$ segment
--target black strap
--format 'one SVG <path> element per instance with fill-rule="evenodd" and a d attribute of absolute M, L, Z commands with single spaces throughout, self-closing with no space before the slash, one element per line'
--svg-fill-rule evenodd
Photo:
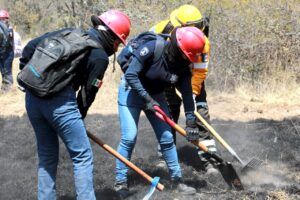
<path fill-rule="evenodd" d="M 156 40 L 155 48 L 154 52 L 154 56 L 153 63 L 157 62 L 160 58 L 162 54 L 164 49 L 164 45 L 165 41 L 163 37 L 159 36 L 158 36 Z"/>

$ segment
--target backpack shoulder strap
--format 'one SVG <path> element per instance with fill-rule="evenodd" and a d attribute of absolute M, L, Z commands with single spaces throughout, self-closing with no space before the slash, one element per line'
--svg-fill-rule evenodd
<path fill-rule="evenodd" d="M 154 57 L 153 61 L 154 63 L 158 61 L 160 58 L 163 52 L 164 48 L 165 41 L 164 37 L 163 37 L 159 35 L 158 35 L 156 40 L 154 53 Z"/>
<path fill-rule="evenodd" d="M 79 37 L 84 39 L 86 43 L 86 46 L 88 46 L 92 48 L 102 48 L 101 44 L 84 30 L 79 28 L 76 28 L 71 31 L 71 32 L 75 34 Z"/>

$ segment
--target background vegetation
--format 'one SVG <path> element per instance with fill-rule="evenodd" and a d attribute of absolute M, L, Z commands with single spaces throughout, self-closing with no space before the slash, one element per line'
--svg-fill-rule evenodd
<path fill-rule="evenodd" d="M 299 92 L 300 76 L 300 0 L 270 0 L 266 1 L 256 0 L 208 0 L 204 1 L 194 0 L 190 1 L 174 0 L 165 1 L 161 0 L 57 0 L 50 1 L 26 0 L 0 0 L 0 7 L 8 9 L 11 16 L 11 22 L 24 38 L 31 38 L 45 32 L 59 28 L 69 26 L 82 27 L 87 28 L 90 24 L 90 14 L 100 14 L 107 9 L 116 8 L 123 10 L 130 16 L 133 25 L 131 36 L 148 29 L 161 19 L 166 19 L 173 9 L 184 3 L 190 3 L 198 7 L 202 13 L 210 17 L 210 23 L 211 59 L 209 76 L 207 82 L 208 87 L 221 91 L 230 92 L 242 85 L 261 94 L 266 92 L 283 93 L 287 90 Z"/>

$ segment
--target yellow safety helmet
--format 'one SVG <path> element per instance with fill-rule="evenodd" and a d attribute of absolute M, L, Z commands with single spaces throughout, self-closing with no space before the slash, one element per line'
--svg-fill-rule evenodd
<path fill-rule="evenodd" d="M 195 26 L 201 29 L 202 30 L 204 29 L 203 25 L 203 21 L 201 12 L 195 6 L 186 4 L 184 5 L 183 5 L 173 11 L 172 12 L 170 16 L 170 20 L 173 26 L 176 27 L 191 26 Z"/>

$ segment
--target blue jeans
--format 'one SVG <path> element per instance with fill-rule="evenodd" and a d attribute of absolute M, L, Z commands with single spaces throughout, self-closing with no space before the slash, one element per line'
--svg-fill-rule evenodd
<path fill-rule="evenodd" d="M 144 101 L 136 92 L 126 85 L 124 78 L 122 78 L 120 86 L 119 85 L 118 104 L 119 114 L 121 130 L 121 140 L 118 148 L 118 152 L 130 161 L 132 153 L 136 142 L 138 125 L 140 114 L 143 109 L 144 105 Z M 169 171 L 171 179 L 178 179 L 182 176 L 180 167 L 178 162 L 178 158 L 176 148 L 174 144 L 173 138 L 170 126 L 157 117 L 156 115 L 148 111 L 144 111 L 155 133 L 161 148 L 163 156 L 166 161 Z M 116 182 L 120 183 L 123 182 L 127 182 L 128 167 L 123 163 L 117 159 L 116 162 Z M 168 109 L 166 101 L 164 97 L 163 93 L 159 94 L 153 95 L 151 96 L 159 103 L 161 108 L 168 114 Z"/>
<path fill-rule="evenodd" d="M 13 81 L 12 70 L 12 65 L 14 57 L 14 50 L 10 51 L 1 56 L 0 57 L 0 69 L 2 76 L 2 84 L 11 85 L 12 85 Z"/>
<path fill-rule="evenodd" d="M 56 188 L 55 184 L 57 168 L 59 157 L 59 141 L 58 136 L 63 141 L 73 162 L 73 168 L 77 198 L 77 200 L 94 200 L 95 196 L 93 186 L 93 158 L 92 151 L 89 140 L 87 136 L 84 124 L 77 106 L 75 91 L 70 86 L 61 92 L 50 98 L 44 99 L 34 96 L 30 92 L 26 91 L 26 108 L 28 116 L 36 135 L 38 156 L 39 160 L 38 171 L 38 200 L 52 200 L 56 199 Z"/>

